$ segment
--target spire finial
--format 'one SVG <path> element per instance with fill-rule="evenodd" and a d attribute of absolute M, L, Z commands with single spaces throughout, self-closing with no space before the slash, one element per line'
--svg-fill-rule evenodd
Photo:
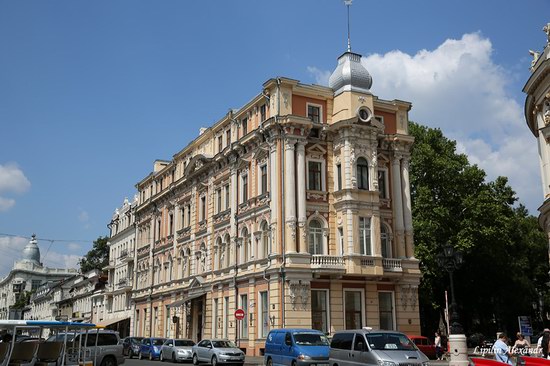
<path fill-rule="evenodd" d="M 350 30 L 350 7 L 352 4 L 352 0 L 344 0 L 344 2 L 347 7 L 347 23 L 348 39 L 347 52 L 351 52 Z"/>

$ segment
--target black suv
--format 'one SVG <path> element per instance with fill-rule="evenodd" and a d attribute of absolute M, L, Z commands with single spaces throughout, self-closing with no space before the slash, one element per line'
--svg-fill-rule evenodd
<path fill-rule="evenodd" d="M 129 356 L 130 359 L 139 354 L 140 350 L 141 342 L 143 338 L 144 337 L 127 337 L 122 340 L 123 350 L 123 355 L 125 356 Z"/>

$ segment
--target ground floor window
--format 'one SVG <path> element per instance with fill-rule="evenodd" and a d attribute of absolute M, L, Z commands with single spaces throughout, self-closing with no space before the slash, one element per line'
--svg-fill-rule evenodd
<path fill-rule="evenodd" d="M 364 325 L 362 321 L 363 317 L 363 307 L 362 303 L 363 293 L 362 291 L 354 290 L 344 290 L 344 295 L 345 293 L 344 302 L 345 329 L 360 329 Z"/>
<path fill-rule="evenodd" d="M 395 330 L 395 323 L 394 319 L 395 319 L 394 309 L 393 302 L 394 304 L 393 297 L 393 292 L 379 292 L 379 307 L 380 325 L 380 329 L 389 330 Z"/>
<path fill-rule="evenodd" d="M 323 332 L 324 333 L 328 333 L 329 329 L 328 318 L 328 290 L 312 290 L 311 294 L 312 324 L 312 328 Z"/>
<path fill-rule="evenodd" d="M 266 338 L 269 331 L 269 310 L 268 295 L 267 291 L 264 292 L 260 292 L 260 300 L 261 304 L 260 312 L 261 332 L 260 334 L 262 338 Z"/>
<path fill-rule="evenodd" d="M 247 294 L 243 294 L 239 297 L 241 298 L 240 304 L 240 308 L 245 312 L 245 317 L 240 321 L 240 325 L 241 329 L 240 330 L 241 338 L 248 338 L 248 296 Z"/>

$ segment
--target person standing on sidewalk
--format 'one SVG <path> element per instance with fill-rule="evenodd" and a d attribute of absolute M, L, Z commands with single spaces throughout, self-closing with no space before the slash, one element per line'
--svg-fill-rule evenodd
<path fill-rule="evenodd" d="M 526 352 L 530 346 L 529 342 L 528 342 L 520 332 L 518 332 L 517 335 L 517 339 L 512 349 L 512 353 L 514 354 L 518 354 L 519 353 L 521 355 L 528 356 L 530 355 Z"/>
<path fill-rule="evenodd" d="M 435 346 L 436 356 L 437 360 L 441 360 L 442 358 L 442 353 L 443 355 L 442 348 L 441 335 L 439 331 L 436 331 L 435 334 L 434 344 Z"/>
<path fill-rule="evenodd" d="M 507 341 L 507 337 L 505 333 L 500 333 L 499 338 L 495 343 L 493 347 L 493 348 L 495 355 L 495 359 L 498 361 L 506 363 L 513 365 L 513 363 L 511 359 L 511 354 L 508 347 Z"/>

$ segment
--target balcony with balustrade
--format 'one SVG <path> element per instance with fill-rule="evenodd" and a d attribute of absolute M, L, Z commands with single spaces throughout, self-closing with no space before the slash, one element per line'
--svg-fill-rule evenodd
<path fill-rule="evenodd" d="M 345 262 L 343 256 L 319 255 L 311 255 L 310 262 L 311 268 L 314 273 L 333 274 L 343 274 L 345 271 Z"/>

